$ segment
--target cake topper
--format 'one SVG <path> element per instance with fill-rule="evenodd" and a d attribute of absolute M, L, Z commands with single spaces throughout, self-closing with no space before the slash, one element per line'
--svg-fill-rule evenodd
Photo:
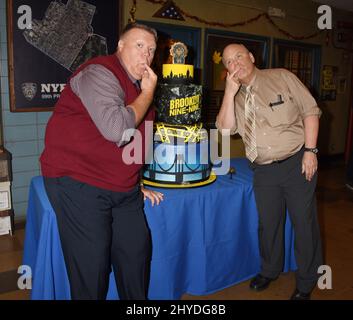
<path fill-rule="evenodd" d="M 175 64 L 185 64 L 185 60 L 187 56 L 188 52 L 186 45 L 181 42 L 177 42 L 173 44 L 170 50 L 170 54 L 172 57 L 172 63 Z"/>

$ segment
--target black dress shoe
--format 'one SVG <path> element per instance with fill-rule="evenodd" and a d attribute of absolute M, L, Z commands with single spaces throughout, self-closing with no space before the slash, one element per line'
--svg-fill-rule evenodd
<path fill-rule="evenodd" d="M 259 273 L 256 277 L 251 280 L 250 285 L 250 289 L 257 291 L 261 291 L 266 289 L 269 286 L 270 282 L 276 280 L 274 279 L 265 277 L 260 274 Z"/>
<path fill-rule="evenodd" d="M 291 300 L 310 300 L 310 297 L 311 293 L 306 293 L 300 292 L 297 288 L 292 295 L 290 299 Z"/>

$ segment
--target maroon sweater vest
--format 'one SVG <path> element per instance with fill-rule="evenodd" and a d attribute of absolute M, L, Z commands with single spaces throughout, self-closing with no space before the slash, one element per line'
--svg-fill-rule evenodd
<path fill-rule="evenodd" d="M 55 177 L 68 176 L 85 183 L 104 189 L 120 192 L 130 191 L 139 182 L 141 169 L 145 160 L 145 121 L 154 121 L 154 111 L 151 106 L 144 119 L 138 127 L 142 139 L 135 139 L 127 145 L 119 148 L 116 144 L 105 139 L 98 130 L 81 101 L 71 89 L 69 81 L 62 93 L 60 98 L 47 125 L 45 137 L 45 148 L 40 158 L 42 173 L 44 177 Z M 134 101 L 139 94 L 138 90 L 129 78 L 126 72 L 115 55 L 105 56 L 92 59 L 80 67 L 72 76 L 73 77 L 89 64 L 98 64 L 102 65 L 111 71 L 119 81 L 125 94 L 125 106 Z M 123 152 L 125 148 L 130 148 L 125 151 L 139 159 L 138 163 L 126 164 L 123 160 Z"/>

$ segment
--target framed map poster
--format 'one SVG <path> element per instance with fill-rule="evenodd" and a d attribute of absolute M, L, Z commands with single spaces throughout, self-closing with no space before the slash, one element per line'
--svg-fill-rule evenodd
<path fill-rule="evenodd" d="M 64 1 L 50 0 L 7 0 L 9 74 L 10 100 L 10 111 L 15 112 L 48 111 L 52 110 L 66 84 L 67 80 L 80 65 L 89 59 L 99 55 L 113 54 L 116 50 L 121 20 L 121 0 L 68 0 Z"/>

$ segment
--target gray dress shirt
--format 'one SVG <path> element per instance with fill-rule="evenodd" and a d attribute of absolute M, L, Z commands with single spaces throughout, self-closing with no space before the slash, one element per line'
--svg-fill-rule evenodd
<path fill-rule="evenodd" d="M 124 105 L 125 94 L 122 89 L 119 81 L 110 70 L 101 65 L 94 64 L 88 66 L 70 80 L 70 85 L 73 91 L 80 99 L 87 110 L 92 120 L 105 139 L 115 143 L 120 147 L 129 142 L 133 134 L 131 134 L 134 130 L 127 129 L 135 129 L 135 114 L 131 107 Z M 134 82 L 137 80 L 130 79 Z"/>

